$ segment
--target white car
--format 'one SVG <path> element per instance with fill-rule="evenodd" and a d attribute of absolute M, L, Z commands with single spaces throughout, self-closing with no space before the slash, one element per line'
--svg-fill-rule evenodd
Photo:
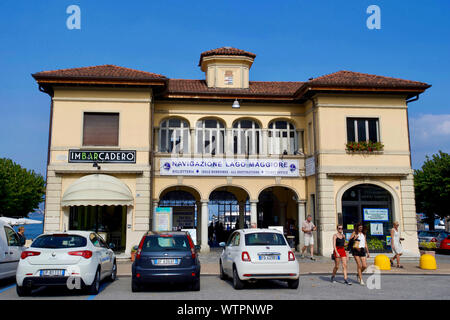
<path fill-rule="evenodd" d="M 24 248 L 20 242 L 19 237 L 15 231 L 6 223 L 0 220 L 0 279 L 12 277 L 16 274 L 16 270 L 19 262 L 22 251 L 26 249 Z"/>
<path fill-rule="evenodd" d="M 41 235 L 34 240 L 29 249 L 22 252 L 20 261 L 16 272 L 17 292 L 18 296 L 24 296 L 30 294 L 33 287 L 56 285 L 66 286 L 70 289 L 79 289 L 86 287 L 90 294 L 98 294 L 100 283 L 103 279 L 108 278 L 112 281 L 116 280 L 117 272 L 117 268 L 115 254 L 99 235 L 90 231 L 67 231 L 69 232 L 52 233 L 48 233 Z"/>
<path fill-rule="evenodd" d="M 294 254 L 284 236 L 280 231 L 271 229 L 241 229 L 232 233 L 227 243 L 219 243 L 223 247 L 223 251 L 220 257 L 220 277 L 223 281 L 228 277 L 233 278 L 233 285 L 235 289 L 242 289 L 245 281 L 254 281 L 260 279 L 269 279 L 286 280 L 290 289 L 297 289 L 299 284 L 299 265 Z"/>

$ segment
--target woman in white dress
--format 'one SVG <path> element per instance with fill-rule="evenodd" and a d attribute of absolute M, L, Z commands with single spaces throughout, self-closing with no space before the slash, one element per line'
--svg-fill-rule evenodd
<path fill-rule="evenodd" d="M 396 258 L 397 260 L 397 268 L 403 268 L 403 267 L 400 263 L 400 257 L 403 253 L 403 249 L 401 243 L 402 240 L 405 240 L 402 238 L 400 238 L 400 233 L 398 229 L 399 225 L 399 221 L 395 221 L 391 230 L 391 245 L 392 251 L 394 255 L 390 260 L 391 266 L 393 266 L 393 262 Z"/>

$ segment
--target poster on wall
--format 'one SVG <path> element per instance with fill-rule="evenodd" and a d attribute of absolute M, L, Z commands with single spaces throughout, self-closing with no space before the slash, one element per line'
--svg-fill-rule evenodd
<path fill-rule="evenodd" d="M 370 223 L 370 231 L 371 235 L 380 236 L 384 235 L 383 228 L 383 223 Z"/>
<path fill-rule="evenodd" d="M 171 231 L 172 229 L 172 208 L 170 207 L 157 207 L 155 210 L 154 214 L 153 231 Z"/>
<path fill-rule="evenodd" d="M 172 211 L 173 217 L 173 227 L 175 228 L 188 229 L 193 229 L 195 225 L 195 208 L 192 206 L 182 206 L 178 207 L 173 207 L 173 213 Z"/>
<path fill-rule="evenodd" d="M 363 208 L 364 221 L 389 221 L 389 216 L 388 209 L 386 208 Z"/>

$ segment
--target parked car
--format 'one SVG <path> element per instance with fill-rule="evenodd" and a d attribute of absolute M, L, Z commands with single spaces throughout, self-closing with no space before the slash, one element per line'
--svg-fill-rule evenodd
<path fill-rule="evenodd" d="M 288 244 L 284 236 L 280 231 L 271 229 L 240 229 L 232 233 L 227 243 L 219 244 L 224 248 L 220 258 L 220 278 L 224 280 L 231 276 L 233 283 L 234 289 L 242 289 L 246 281 L 255 281 L 261 279 L 271 279 L 286 280 L 290 289 L 297 289 L 299 284 L 299 265 L 292 250 Z"/>
<path fill-rule="evenodd" d="M 436 248 L 440 248 L 440 242 L 444 239 L 450 234 L 443 230 L 435 230 L 433 231 L 418 231 L 418 237 L 419 245 L 420 249 L 422 247 L 421 243 L 426 243 L 433 242 L 436 244 Z"/>
<path fill-rule="evenodd" d="M 66 286 L 70 281 L 75 284 L 79 283 L 79 287 L 73 287 L 76 289 L 86 288 L 90 294 L 98 294 L 100 283 L 103 279 L 108 278 L 112 281 L 116 280 L 117 274 L 116 258 L 113 251 L 99 235 L 90 231 L 69 231 L 61 233 L 48 233 L 41 235 L 34 240 L 29 249 L 22 252 L 16 275 L 17 289 L 18 296 L 25 296 L 30 294 L 33 288 L 41 286 Z"/>
<path fill-rule="evenodd" d="M 200 263 L 197 252 L 198 248 L 194 244 L 188 232 L 149 232 L 142 237 L 132 267 L 132 291 L 136 292 L 141 290 L 143 285 L 147 285 L 153 283 L 188 283 L 191 289 L 195 291 L 200 290 Z"/>
<path fill-rule="evenodd" d="M 20 241 L 19 237 L 12 227 L 6 223 L 0 220 L 0 279 L 9 278 L 15 276 L 17 267 L 19 262 L 22 251 L 25 250 Z"/>
<path fill-rule="evenodd" d="M 440 244 L 438 251 L 448 253 L 450 253 L 450 235 L 449 235 L 441 241 Z"/>

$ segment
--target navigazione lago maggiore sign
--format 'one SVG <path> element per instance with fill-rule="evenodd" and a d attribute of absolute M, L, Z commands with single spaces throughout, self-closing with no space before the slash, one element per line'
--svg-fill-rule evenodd
<path fill-rule="evenodd" d="M 195 158 L 191 159 L 173 158 L 160 158 L 160 175 L 185 175 L 208 176 L 270 176 L 299 177 L 299 160 L 267 159 L 231 159 Z"/>
<path fill-rule="evenodd" d="M 69 150 L 69 163 L 91 163 L 95 162 L 104 163 L 136 163 L 136 150 L 123 150 L 119 151 L 109 150 Z"/>

